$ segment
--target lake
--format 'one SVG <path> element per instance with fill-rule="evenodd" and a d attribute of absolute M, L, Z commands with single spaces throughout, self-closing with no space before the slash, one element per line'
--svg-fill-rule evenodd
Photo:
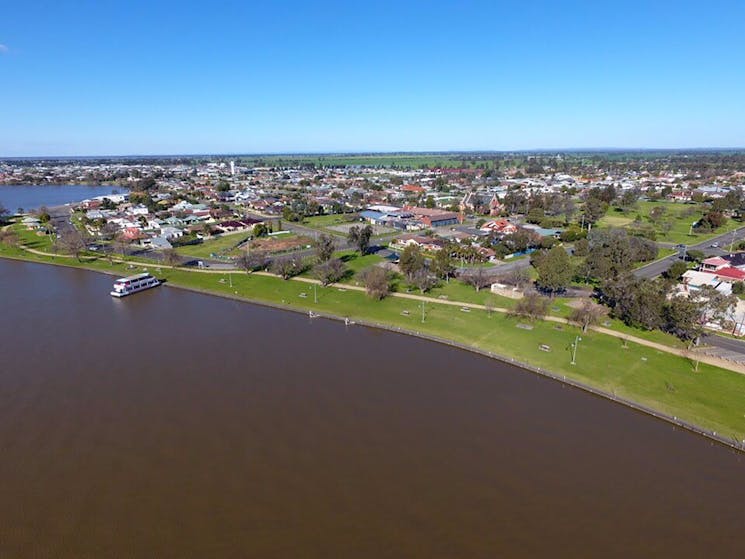
<path fill-rule="evenodd" d="M 280 557 L 441 558 L 534 557 L 742 557 L 745 551 L 742 529 L 745 518 L 745 459 L 734 451 L 611 402 L 488 358 L 415 338 L 163 287 L 117 301 L 108 295 L 113 278 L 85 271 L 0 260 L 0 349 L 0 557 Z"/>
<path fill-rule="evenodd" d="M 37 209 L 43 205 L 50 207 L 76 202 L 102 195 L 127 192 L 127 188 L 112 186 L 64 185 L 0 185 L 0 203 L 7 208 L 10 212 L 15 213 L 19 207 L 26 211 Z"/>

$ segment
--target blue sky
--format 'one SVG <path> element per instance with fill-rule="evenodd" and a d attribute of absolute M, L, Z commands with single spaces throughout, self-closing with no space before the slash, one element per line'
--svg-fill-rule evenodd
<path fill-rule="evenodd" d="M 0 156 L 433 150 L 495 150 L 598 147 L 745 147 L 745 1 L 549 2 L 514 1 L 502 2 L 222 2 L 58 1 L 5 0 L 0 25 Z"/>

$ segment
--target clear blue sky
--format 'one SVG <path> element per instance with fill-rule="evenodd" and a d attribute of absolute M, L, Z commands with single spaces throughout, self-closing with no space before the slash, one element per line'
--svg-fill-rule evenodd
<path fill-rule="evenodd" d="M 326 2 L 72 1 L 5 0 L 0 25 L 0 156 L 426 150 L 497 150 L 587 147 L 745 147 L 745 0 L 609 2 L 581 1 Z"/>

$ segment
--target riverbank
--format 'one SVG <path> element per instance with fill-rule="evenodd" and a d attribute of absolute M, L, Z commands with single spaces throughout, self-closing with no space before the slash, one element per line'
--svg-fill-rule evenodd
<path fill-rule="evenodd" d="M 736 447 L 745 439 L 745 420 L 742 413 L 742 403 L 745 399 L 745 376 L 702 362 L 696 373 L 689 358 L 599 332 L 581 333 L 575 326 L 556 321 L 540 321 L 529 323 L 473 305 L 432 301 L 413 295 L 407 297 L 391 297 L 379 302 L 371 300 L 362 292 L 346 286 L 321 287 L 307 281 L 286 281 L 266 275 L 248 275 L 244 273 L 199 272 L 164 268 L 159 273 L 170 285 L 204 293 L 305 313 L 311 312 L 340 320 L 349 319 L 359 324 L 414 335 L 505 361 L 625 404 Z M 127 268 L 133 264 L 104 262 L 100 259 L 77 262 L 70 258 L 33 255 L 21 249 L 2 247 L 0 255 L 21 260 L 83 268 L 115 275 L 125 275 L 139 271 Z M 579 333 L 582 337 L 577 351 L 576 366 L 571 364 L 570 345 Z"/>

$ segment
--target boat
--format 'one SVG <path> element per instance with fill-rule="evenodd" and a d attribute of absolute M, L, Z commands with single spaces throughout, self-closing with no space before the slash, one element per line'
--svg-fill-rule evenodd
<path fill-rule="evenodd" d="M 110 293 L 111 296 L 119 298 L 160 285 L 160 281 L 149 273 L 142 273 L 135 275 L 126 277 L 116 280 L 113 285 L 113 289 Z"/>

